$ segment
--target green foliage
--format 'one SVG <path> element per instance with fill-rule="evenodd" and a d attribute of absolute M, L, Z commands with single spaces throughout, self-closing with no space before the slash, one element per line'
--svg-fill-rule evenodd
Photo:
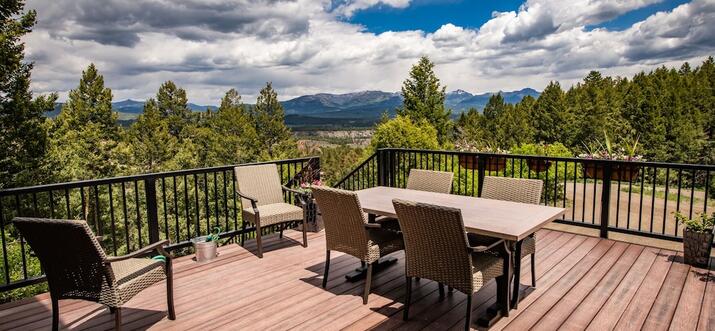
<path fill-rule="evenodd" d="M 188 107 L 188 102 L 185 90 L 177 86 L 171 81 L 167 81 L 162 84 L 156 96 L 156 105 L 163 118 L 167 120 L 170 134 L 178 138 L 191 123 L 192 116 L 191 111 Z"/>
<path fill-rule="evenodd" d="M 437 131 L 439 143 L 444 144 L 451 137 L 452 123 L 450 119 L 451 111 L 444 108 L 445 92 L 445 86 L 440 86 L 440 82 L 433 70 L 435 65 L 426 57 L 422 57 L 417 64 L 412 67 L 409 74 L 409 78 L 404 81 L 402 88 L 402 94 L 404 98 L 402 107 L 397 110 L 397 114 L 409 117 L 416 121 L 424 120 L 431 124 Z"/>
<path fill-rule="evenodd" d="M 261 90 L 257 99 L 256 105 L 251 109 L 250 113 L 254 126 L 256 134 L 256 139 L 254 142 L 258 152 L 260 160 L 270 160 L 288 157 L 294 155 L 295 142 L 293 140 L 290 131 L 285 124 L 285 116 L 283 108 L 277 98 L 277 93 L 273 89 L 271 83 L 267 83 L 266 87 Z"/>
<path fill-rule="evenodd" d="M 175 155 L 177 147 L 177 138 L 170 134 L 168 123 L 163 118 L 156 101 L 150 98 L 145 104 L 143 114 L 139 116 L 136 122 L 129 129 L 129 136 L 132 155 L 132 164 L 137 167 L 139 172 L 156 172 L 165 168 L 167 164 Z"/>
<path fill-rule="evenodd" d="M 376 128 L 371 141 L 370 150 L 374 151 L 380 148 L 402 148 L 425 149 L 438 149 L 440 145 L 438 139 L 437 130 L 429 123 L 425 120 L 413 121 L 410 117 L 400 115 L 386 122 L 379 124 Z"/>
<path fill-rule="evenodd" d="M 28 185 L 45 182 L 46 178 L 43 173 L 37 171 L 43 160 L 46 150 L 46 135 L 43 116 L 44 110 L 52 109 L 56 94 L 34 98 L 30 88 L 30 78 L 33 65 L 24 61 L 24 44 L 20 39 L 30 31 L 36 22 L 36 13 L 33 9 L 23 14 L 24 0 L 8 0 L 2 2 L 0 13 L 0 173 L 0 188 Z"/>
<path fill-rule="evenodd" d="M 321 163 L 321 179 L 325 185 L 331 186 L 341 179 L 357 166 L 359 162 L 363 161 L 364 155 L 363 149 L 358 147 L 353 147 L 346 145 L 341 145 L 333 147 L 321 147 L 318 153 Z M 314 153 L 310 153 L 310 155 L 315 155 Z"/>
<path fill-rule="evenodd" d="M 682 224 L 691 231 L 698 232 L 712 232 L 715 225 L 715 213 L 711 215 L 707 215 L 706 213 L 701 213 L 695 218 L 691 219 L 677 211 L 673 213 L 677 222 Z"/>
<path fill-rule="evenodd" d="M 54 178 L 59 181 L 102 178 L 108 177 L 116 174 L 120 167 L 116 150 L 121 134 L 116 115 L 111 109 L 112 95 L 111 89 L 105 87 L 103 77 L 91 63 L 83 73 L 78 87 L 70 91 L 68 100 L 63 107 L 61 113 L 50 123 L 49 136 L 50 140 L 47 158 L 50 173 L 54 173 Z"/>
<path fill-rule="evenodd" d="M 507 162 L 506 176 L 512 176 L 520 178 L 530 178 L 541 179 L 546 184 L 542 193 L 543 200 L 551 202 L 556 201 L 561 201 L 565 198 L 563 190 L 564 182 L 572 180 L 575 176 L 576 171 L 580 171 L 575 164 L 571 164 L 559 163 L 558 168 L 553 161 L 545 168 L 543 163 L 534 160 L 530 166 L 529 161 L 515 160 L 515 163 Z M 573 157 L 572 153 L 567 147 L 560 143 L 546 144 L 540 143 L 538 144 L 531 143 L 513 147 L 510 151 L 516 155 L 530 155 L 560 157 Z"/>

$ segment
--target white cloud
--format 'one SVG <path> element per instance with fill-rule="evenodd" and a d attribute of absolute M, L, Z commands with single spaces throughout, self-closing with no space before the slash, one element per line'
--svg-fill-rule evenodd
<path fill-rule="evenodd" d="M 397 7 L 409 5 L 409 1 L 350 1 L 331 9 L 329 0 L 213 0 L 209 2 L 194 0 L 175 5 L 169 1 L 78 2 L 70 0 L 31 0 L 26 7 L 38 9 L 40 25 L 26 38 L 28 58 L 36 60 L 32 87 L 38 92 L 60 91 L 62 97 L 77 84 L 81 71 L 91 62 L 97 63 L 116 99 L 151 97 L 163 81 L 171 79 L 187 89 L 191 102 L 216 104 L 226 89 L 237 88 L 250 103 L 264 83 L 272 80 L 282 99 L 310 93 L 367 90 L 397 91 L 412 64 L 422 55 L 430 56 L 438 65 L 437 73 L 450 90 L 459 88 L 476 92 L 515 89 L 526 87 L 542 88 L 551 80 L 561 80 L 566 85 L 575 82 L 591 70 L 601 70 L 608 74 L 628 75 L 660 65 L 686 60 L 697 63 L 715 51 L 715 3 L 711 0 L 697 0 L 680 6 L 669 12 L 657 13 L 623 31 L 587 28 L 653 2 L 645 1 L 528 0 L 518 11 L 498 13 L 476 30 L 447 24 L 433 32 L 413 31 L 370 33 L 360 26 L 344 22 L 337 17 L 379 4 Z"/>
<path fill-rule="evenodd" d="M 396 8 L 405 8 L 409 6 L 411 0 L 347 0 L 335 8 L 334 11 L 335 12 L 346 17 L 350 17 L 356 12 L 360 10 L 366 9 L 378 5 L 384 5 Z"/>

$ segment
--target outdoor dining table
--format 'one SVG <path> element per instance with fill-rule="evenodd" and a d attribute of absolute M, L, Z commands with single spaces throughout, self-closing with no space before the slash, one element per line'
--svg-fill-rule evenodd
<path fill-rule="evenodd" d="M 521 270 L 520 266 L 521 262 L 520 251 L 521 241 L 564 214 L 564 208 L 488 199 L 466 196 L 380 186 L 356 191 L 363 211 L 369 215 L 370 220 L 374 221 L 376 216 L 397 217 L 392 203 L 392 199 L 398 199 L 432 204 L 461 209 L 464 225 L 467 232 L 502 239 L 507 243 L 506 247 L 513 258 L 509 269 L 511 273 L 507 276 L 510 280 L 513 272 L 514 279 L 512 299 L 507 301 L 510 306 L 516 306 L 520 300 L 533 291 L 532 287 L 520 284 L 520 273 L 513 270 Z M 491 321 L 498 317 L 498 309 L 489 309 Z"/>

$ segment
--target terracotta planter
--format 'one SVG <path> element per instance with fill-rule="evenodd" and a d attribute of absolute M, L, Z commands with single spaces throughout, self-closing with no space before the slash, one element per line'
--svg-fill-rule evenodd
<path fill-rule="evenodd" d="M 478 169 L 478 157 L 475 155 L 467 155 L 459 154 L 458 157 L 460 166 L 466 169 Z"/>
<path fill-rule="evenodd" d="M 506 158 L 498 157 L 489 157 L 486 162 L 485 169 L 487 171 L 500 171 L 506 168 Z"/>
<path fill-rule="evenodd" d="M 192 240 L 195 251 L 195 261 L 200 263 L 207 262 L 212 260 L 218 256 L 217 247 L 217 242 L 213 241 L 206 242 L 206 237 L 199 237 Z"/>
<path fill-rule="evenodd" d="M 527 165 L 529 169 L 530 170 L 538 173 L 541 172 L 546 171 L 550 168 L 551 164 L 551 160 L 539 159 L 527 159 Z"/>
<path fill-rule="evenodd" d="M 614 164 L 612 168 L 611 180 L 622 181 L 631 181 L 637 178 L 640 172 L 640 165 L 634 164 Z M 585 177 L 592 179 L 603 179 L 604 168 L 603 164 L 593 163 L 584 163 L 584 173 Z"/>
<path fill-rule="evenodd" d="M 706 232 L 700 232 L 690 231 L 689 229 L 685 228 L 683 232 L 684 262 L 687 264 L 700 267 L 708 268 L 713 239 L 713 235 L 712 231 Z"/>

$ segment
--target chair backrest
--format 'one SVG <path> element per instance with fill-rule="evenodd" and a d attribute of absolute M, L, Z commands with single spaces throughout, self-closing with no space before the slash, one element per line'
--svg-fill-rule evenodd
<path fill-rule="evenodd" d="M 358 258 L 363 259 L 367 254 L 368 239 L 365 228 L 366 218 L 362 210 L 357 194 L 354 192 L 320 186 L 315 186 L 312 190 L 313 197 L 315 198 L 323 220 L 325 231 L 327 250 L 333 250 L 340 251 Z"/>
<path fill-rule="evenodd" d="M 451 191 L 454 173 L 450 172 L 415 169 L 411 169 L 407 181 L 406 188 L 409 189 L 449 194 Z"/>
<path fill-rule="evenodd" d="M 78 298 L 95 301 L 99 301 L 103 284 L 112 284 L 114 281 L 111 267 L 105 263 L 106 256 L 98 241 L 85 221 L 32 218 L 15 218 L 12 222 L 28 243 L 40 261 L 47 277 L 51 293 L 59 298 Z"/>
<path fill-rule="evenodd" d="M 518 202 L 532 204 L 540 204 L 541 196 L 543 185 L 543 181 L 536 179 L 527 179 L 489 176 L 485 176 L 483 185 L 481 198 Z"/>
<path fill-rule="evenodd" d="M 234 168 L 236 182 L 238 190 L 245 194 L 257 199 L 257 206 L 284 202 L 280 178 L 276 164 L 260 164 L 262 165 L 240 166 Z M 250 208 L 251 204 L 250 200 L 241 198 L 243 208 Z"/>
<path fill-rule="evenodd" d="M 460 209 L 394 199 L 393 203 L 402 233 L 405 246 L 406 266 L 406 276 L 426 278 L 449 285 L 465 293 L 473 293 L 473 280 L 471 255 L 468 249 L 468 243 Z"/>

